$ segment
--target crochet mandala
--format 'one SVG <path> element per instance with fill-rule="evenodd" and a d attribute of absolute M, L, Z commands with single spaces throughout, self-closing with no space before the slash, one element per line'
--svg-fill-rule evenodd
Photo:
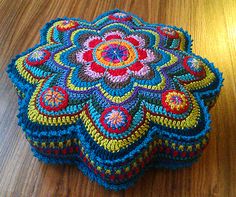
<path fill-rule="evenodd" d="M 73 18 L 60 18 L 47 23 L 41 31 L 41 39 L 39 44 L 17 56 L 8 67 L 8 73 L 17 91 L 19 98 L 19 124 L 22 128 L 32 148 L 34 155 L 44 162 L 65 164 L 75 164 L 85 174 L 106 188 L 116 190 L 125 189 L 133 184 L 146 169 L 152 167 L 158 167 L 175 168 L 189 166 L 197 160 L 208 143 L 210 126 L 209 108 L 214 104 L 222 85 L 222 74 L 207 60 L 196 55 L 191 52 L 191 39 L 188 33 L 179 28 L 160 24 L 150 24 L 131 14 L 116 9 L 103 14 L 92 22 Z"/>

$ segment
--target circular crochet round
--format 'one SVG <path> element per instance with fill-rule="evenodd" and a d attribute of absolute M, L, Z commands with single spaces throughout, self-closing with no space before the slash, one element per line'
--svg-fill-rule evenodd
<path fill-rule="evenodd" d="M 46 162 L 53 163 L 66 163 L 76 164 L 78 168 L 91 178 L 107 188 L 117 190 L 124 189 L 132 185 L 145 169 L 152 167 L 160 167 L 175 168 L 188 166 L 198 159 L 208 142 L 210 126 L 209 108 L 214 104 L 222 85 L 222 74 L 207 60 L 200 57 L 191 52 L 191 39 L 188 33 L 180 28 L 159 24 L 150 24 L 145 22 L 137 16 L 118 10 L 113 10 L 103 14 L 91 22 L 73 18 L 59 18 L 48 23 L 41 31 L 41 39 L 39 44 L 17 56 L 9 66 L 8 73 L 17 91 L 19 98 L 19 125 L 22 127 L 36 157 Z"/>

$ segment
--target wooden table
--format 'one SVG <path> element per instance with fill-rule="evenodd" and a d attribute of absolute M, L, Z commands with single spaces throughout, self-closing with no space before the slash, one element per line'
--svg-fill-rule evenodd
<path fill-rule="evenodd" d="M 195 196 L 200 197 L 217 196 L 221 197 L 236 196 L 236 91 L 236 0 L 187 0 L 183 1 L 177 0 L 170 1 L 160 0 L 85 0 L 22 0 L 0 0 L 0 121 L 0 196 L 130 196 L 166 196 L 175 196 L 186 197 Z M 32 156 L 29 146 L 26 142 L 20 128 L 17 124 L 17 97 L 14 89 L 5 72 L 5 68 L 13 56 L 35 45 L 39 40 L 39 30 L 46 22 L 56 18 L 65 16 L 72 17 L 78 17 L 88 20 L 92 20 L 102 12 L 115 8 L 130 11 L 151 23 L 162 23 L 182 27 L 188 31 L 194 40 L 193 51 L 209 59 L 223 72 L 225 80 L 223 89 L 215 107 L 211 110 L 212 118 L 212 130 L 210 144 L 200 160 L 190 168 L 173 171 L 167 170 L 153 170 L 148 172 L 139 180 L 135 186 L 126 191 L 116 192 L 107 191 L 96 183 L 92 183 L 79 171 L 74 167 L 45 165 Z"/>

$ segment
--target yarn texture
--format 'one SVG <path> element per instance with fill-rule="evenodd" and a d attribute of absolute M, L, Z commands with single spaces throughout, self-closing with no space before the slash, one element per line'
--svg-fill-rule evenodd
<path fill-rule="evenodd" d="M 75 18 L 59 18 L 46 24 L 40 32 L 40 42 L 34 47 L 16 56 L 8 66 L 8 75 L 17 91 L 19 99 L 19 122 L 35 156 L 46 163 L 63 164 L 73 164 L 92 180 L 96 181 L 107 189 L 118 190 L 125 189 L 132 185 L 149 168 L 159 167 L 172 169 L 190 166 L 199 158 L 209 141 L 210 122 L 209 108 L 213 106 L 220 92 L 223 80 L 222 75 L 214 65 L 207 60 L 193 53 L 191 49 L 192 41 L 190 35 L 181 28 L 160 24 L 149 24 L 133 14 L 115 9 L 104 13 L 91 22 Z"/>

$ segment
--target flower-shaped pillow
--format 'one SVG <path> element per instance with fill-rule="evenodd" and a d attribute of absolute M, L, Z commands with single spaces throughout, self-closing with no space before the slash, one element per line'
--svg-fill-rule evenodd
<path fill-rule="evenodd" d="M 198 159 L 208 142 L 210 125 L 209 109 L 214 103 L 222 85 L 222 75 L 211 63 L 191 52 L 191 38 L 186 32 L 179 28 L 158 24 L 150 24 L 131 14 L 117 10 L 113 10 L 101 15 L 92 22 L 77 19 L 60 18 L 47 23 L 41 31 L 41 39 L 39 44 L 17 56 L 8 67 L 9 76 L 17 91 L 19 98 L 19 124 L 22 128 L 32 148 L 34 155 L 45 162 L 58 163 L 76 164 L 81 171 L 92 179 L 107 188 L 117 190 L 124 189 L 132 185 L 145 169 L 152 167 L 158 167 L 175 168 L 189 166 Z"/>

